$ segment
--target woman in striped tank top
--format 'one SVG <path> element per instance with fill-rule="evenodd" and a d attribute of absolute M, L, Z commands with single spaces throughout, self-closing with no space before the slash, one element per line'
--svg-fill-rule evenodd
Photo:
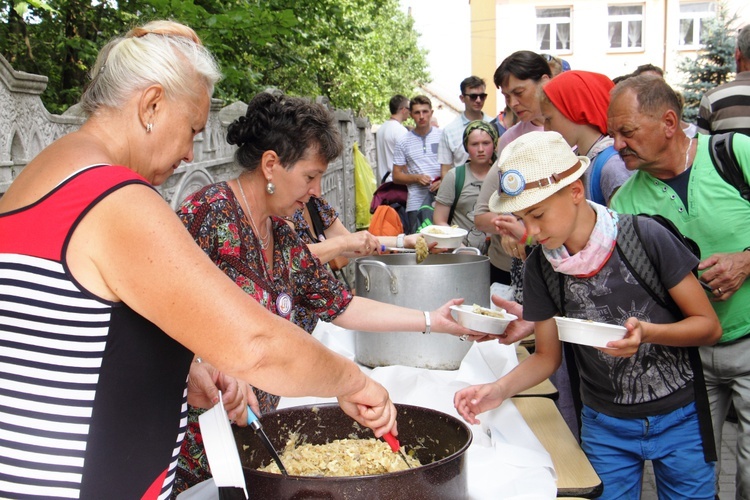
<path fill-rule="evenodd" d="M 213 404 L 194 382 L 187 386 L 188 371 L 196 354 L 228 375 L 279 395 L 337 397 L 344 411 L 379 435 L 395 430 L 395 410 L 384 388 L 364 375 L 355 364 L 333 353 L 293 324 L 268 312 L 224 275 L 198 247 L 169 206 L 152 187 L 165 181 L 182 162 L 193 160 L 193 140 L 206 126 L 212 90 L 221 73 L 193 30 L 178 23 L 157 20 L 112 41 L 101 51 L 81 103 L 89 118 L 80 128 L 51 144 L 24 168 L 0 201 L 0 469 L 0 497 L 125 498 L 167 498 L 171 492 L 175 465 L 184 431 L 187 398 L 194 404 Z M 220 376 L 217 384 L 230 394 L 231 417 L 243 419 L 244 395 Z"/>

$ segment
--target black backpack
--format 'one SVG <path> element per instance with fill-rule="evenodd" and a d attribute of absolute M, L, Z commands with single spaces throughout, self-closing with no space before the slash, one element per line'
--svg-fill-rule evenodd
<path fill-rule="evenodd" d="M 750 201 L 750 186 L 745 178 L 734 153 L 732 144 L 735 132 L 728 132 L 726 133 L 716 134 L 711 136 L 709 150 L 712 161 L 717 171 L 725 181 L 736 188 L 744 200 Z"/>
<path fill-rule="evenodd" d="M 655 220 L 668 230 L 700 259 L 700 249 L 694 241 L 684 236 L 669 219 L 659 215 L 640 215 L 618 214 L 619 218 L 616 246 L 620 259 L 628 268 L 633 276 L 657 303 L 673 312 L 678 317 L 684 317 L 659 278 L 658 272 L 645 250 L 642 240 L 638 221 L 647 218 Z M 716 454 L 709 403 L 705 386 L 702 364 L 697 347 L 688 347 L 689 358 L 694 375 L 693 385 L 701 435 L 703 443 L 704 457 L 707 462 L 716 461 Z M 561 315 L 565 316 L 564 297 L 565 290 L 564 285 L 565 276 L 554 271 L 539 248 L 532 252 L 540 267 L 548 291 Z M 580 397 L 580 383 L 574 359 L 574 352 L 571 345 L 563 342 L 576 412 L 580 421 L 581 402 Z M 697 276 L 697 265 L 692 272 Z"/>

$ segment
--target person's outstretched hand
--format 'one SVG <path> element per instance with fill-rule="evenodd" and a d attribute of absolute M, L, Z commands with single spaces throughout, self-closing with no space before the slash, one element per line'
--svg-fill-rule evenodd
<path fill-rule="evenodd" d="M 487 338 L 486 333 L 468 329 L 460 325 L 453 317 L 450 308 L 454 305 L 461 305 L 465 299 L 453 299 L 444 304 L 439 308 L 430 312 L 431 322 L 431 331 L 435 332 L 448 333 L 459 337 L 465 341 L 481 341 Z"/>
<path fill-rule="evenodd" d="M 508 345 L 523 339 L 534 333 L 534 323 L 522 319 L 523 315 L 523 306 L 514 301 L 506 300 L 497 295 L 493 294 L 490 298 L 494 304 L 519 318 L 511 322 L 507 327 L 503 334 L 491 336 L 490 338 L 496 339 L 502 344 Z"/>
<path fill-rule="evenodd" d="M 498 407 L 505 399 L 500 393 L 500 389 L 496 383 L 487 383 L 489 384 L 474 385 L 467 387 L 456 392 L 454 396 L 454 406 L 458 412 L 465 420 L 471 424 L 479 424 L 480 420 L 476 416 L 483 412 Z"/>

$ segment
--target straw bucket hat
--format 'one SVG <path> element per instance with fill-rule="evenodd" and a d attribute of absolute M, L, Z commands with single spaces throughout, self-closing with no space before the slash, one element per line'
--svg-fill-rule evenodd
<path fill-rule="evenodd" d="M 513 213 L 539 203 L 561 189 L 581 177 L 590 164 L 589 158 L 575 155 L 568 144 L 559 133 L 550 131 L 535 131 L 524 134 L 505 147 L 498 162 L 500 179 L 498 192 L 493 193 L 489 201 L 489 210 L 495 213 Z"/>

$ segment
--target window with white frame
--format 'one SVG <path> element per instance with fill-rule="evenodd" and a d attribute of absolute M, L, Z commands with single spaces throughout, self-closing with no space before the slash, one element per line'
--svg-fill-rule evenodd
<path fill-rule="evenodd" d="M 639 49 L 643 48 L 643 5 L 608 5 L 608 31 L 609 45 L 610 49 Z"/>
<path fill-rule="evenodd" d="M 536 8 L 537 26 L 537 46 L 539 51 L 555 53 L 570 52 L 571 16 L 571 7 L 556 7 L 554 8 Z"/>
<path fill-rule="evenodd" d="M 682 48 L 699 48 L 705 39 L 707 26 L 706 21 L 711 18 L 715 17 L 716 5 L 712 0 L 708 2 L 681 2 L 680 7 L 679 38 L 678 44 Z"/>

